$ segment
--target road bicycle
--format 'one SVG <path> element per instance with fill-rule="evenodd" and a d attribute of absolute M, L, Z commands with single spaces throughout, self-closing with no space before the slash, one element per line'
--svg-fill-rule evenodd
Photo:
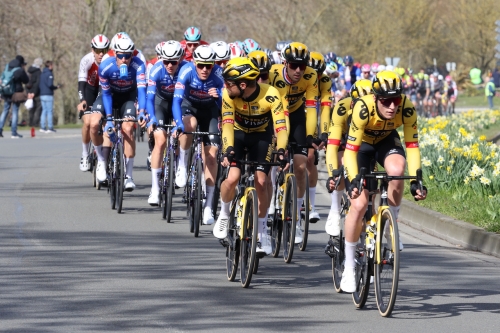
<path fill-rule="evenodd" d="M 159 183 L 160 191 L 160 206 L 162 209 L 162 218 L 166 220 L 168 224 L 171 222 L 172 200 L 175 193 L 174 176 L 175 172 L 176 152 L 179 140 L 178 139 L 179 131 L 175 137 L 170 132 L 175 125 L 156 125 L 157 128 L 164 128 L 167 132 L 167 143 L 166 148 L 163 154 L 163 158 L 161 167 L 160 184 Z"/>

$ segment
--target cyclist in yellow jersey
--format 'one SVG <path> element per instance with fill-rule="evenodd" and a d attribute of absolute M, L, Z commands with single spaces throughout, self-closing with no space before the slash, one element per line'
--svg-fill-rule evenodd
<path fill-rule="evenodd" d="M 326 68 L 325 60 L 322 54 L 318 52 L 310 52 L 309 66 L 317 72 L 318 77 L 318 89 L 319 93 L 317 99 L 318 100 L 317 109 L 320 113 L 319 126 L 317 126 L 312 147 L 308 151 L 307 169 L 309 182 L 308 187 L 311 210 L 309 217 L 311 223 L 315 223 L 320 219 L 320 215 L 315 209 L 315 202 L 316 188 L 318 177 L 318 172 L 317 167 L 319 160 L 319 151 L 325 148 L 328 136 L 328 132 L 331 108 L 332 107 L 331 92 L 332 83 L 329 77 L 324 72 Z"/>
<path fill-rule="evenodd" d="M 362 219 L 368 205 L 368 190 L 364 190 L 360 193 L 358 189 L 359 181 L 356 177 L 359 167 L 371 168 L 372 160 L 376 160 L 390 176 L 400 176 L 404 175 L 406 164 L 406 156 L 398 133 L 396 129 L 403 126 L 406 149 L 408 156 L 408 169 L 409 175 L 416 175 L 416 171 L 420 166 L 420 154 L 418 145 L 417 115 L 413 104 L 402 92 L 402 86 L 400 76 L 392 71 L 383 70 L 376 74 L 371 82 L 374 95 L 368 95 L 361 98 L 354 104 L 344 157 L 345 175 L 349 181 L 348 192 L 351 198 L 351 206 L 345 222 L 345 266 L 341 284 L 342 291 L 351 292 L 356 291 L 355 274 L 355 250 L 363 226 Z M 389 183 L 388 194 L 389 203 L 397 220 L 404 187 L 403 181 L 394 180 Z M 425 200 L 427 193 L 425 186 L 422 194 L 417 188 L 416 181 L 411 181 L 411 192 L 416 200 Z"/>
<path fill-rule="evenodd" d="M 270 85 L 257 83 L 256 80 L 259 75 L 259 70 L 252 61 L 247 58 L 240 57 L 229 60 L 222 74 L 226 88 L 223 93 L 222 112 L 222 136 L 224 160 L 222 161 L 223 166 L 231 166 L 228 176 L 221 184 L 221 211 L 213 230 L 214 236 L 220 239 L 227 237 L 227 231 L 230 208 L 230 204 L 235 195 L 235 188 L 240 178 L 240 166 L 237 161 L 244 158 L 246 148 L 251 161 L 270 162 L 273 148 L 272 143 L 272 134 L 276 133 L 279 156 L 282 160 L 287 142 L 287 131 L 282 102 L 278 91 Z M 267 231 L 267 215 L 268 201 L 267 175 L 270 166 L 260 165 L 256 167 L 255 178 L 255 187 L 257 192 L 259 211 L 258 237 L 259 243 L 257 251 L 269 254 L 271 253 L 271 241 Z"/>
<path fill-rule="evenodd" d="M 285 116 L 288 115 L 289 127 L 289 141 L 297 143 L 300 148 L 294 154 L 294 171 L 297 181 L 297 202 L 298 216 L 300 216 L 300 210 L 307 185 L 305 181 L 305 176 L 308 150 L 305 146 L 312 144 L 313 138 L 317 124 L 316 99 L 318 95 L 317 72 L 312 68 L 307 66 L 309 59 L 309 53 L 308 48 L 304 44 L 297 42 L 293 42 L 285 46 L 281 53 L 284 60 L 284 64 L 276 64 L 271 67 L 270 76 L 270 84 L 278 89 L 284 104 Z M 296 232 L 295 243 L 301 243 L 303 239 L 299 221 Z"/>
<path fill-rule="evenodd" d="M 344 180 L 339 169 L 343 163 L 343 159 L 348 129 L 354 103 L 360 98 L 367 95 L 372 94 L 372 85 L 370 80 L 364 79 L 359 79 L 351 87 L 349 96 L 339 101 L 336 105 L 333 111 L 330 124 L 326 158 L 327 169 L 329 177 L 326 185 L 327 189 L 331 194 L 332 201 L 327 221 L 325 225 L 325 231 L 332 236 L 339 236 L 340 232 L 340 205 L 343 191 L 345 187 Z M 335 181 L 341 176 L 338 188 L 335 188 Z"/>

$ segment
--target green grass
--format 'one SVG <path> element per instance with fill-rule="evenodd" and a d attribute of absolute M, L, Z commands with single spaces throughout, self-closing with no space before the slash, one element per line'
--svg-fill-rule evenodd
<path fill-rule="evenodd" d="M 475 107 L 488 107 L 488 103 L 486 97 L 484 96 L 484 92 L 479 96 L 471 96 L 459 95 L 457 99 L 456 104 L 455 106 L 459 108 L 469 108 L 473 109 Z M 500 103 L 500 99 L 499 98 L 498 103 Z"/>

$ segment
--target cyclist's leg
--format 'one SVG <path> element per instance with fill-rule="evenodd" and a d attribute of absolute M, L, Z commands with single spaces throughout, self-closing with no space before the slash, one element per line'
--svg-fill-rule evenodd
<path fill-rule="evenodd" d="M 150 195 L 147 202 L 152 205 L 159 205 L 159 177 L 161 173 L 161 164 L 163 157 L 163 152 L 165 151 L 167 136 L 166 130 L 162 128 L 156 128 L 153 135 L 154 141 L 154 147 L 151 153 L 151 163 L 152 185 Z M 169 103 L 155 96 L 155 116 L 159 125 L 164 125 L 171 117 L 171 111 L 169 114 Z M 147 132 L 150 133 L 153 129 L 151 125 Z"/>
<path fill-rule="evenodd" d="M 182 134 L 179 138 L 179 161 L 176 173 L 175 182 L 178 187 L 184 187 L 186 183 L 187 179 L 187 154 L 192 144 L 193 136 L 191 135 Z M 195 131 L 198 123 L 196 116 L 196 109 L 192 107 L 190 103 L 184 100 L 181 105 L 183 120 L 184 127 L 186 132 L 191 132 Z"/>
<path fill-rule="evenodd" d="M 82 116 L 82 119 L 81 117 L 83 123 L 82 128 L 82 154 L 80 164 L 80 170 L 86 172 L 84 171 L 88 171 L 89 167 L 88 162 L 88 155 L 91 138 L 90 135 L 90 117 L 91 119 L 90 111 L 86 110 Z"/>
<path fill-rule="evenodd" d="M 345 184 L 343 174 L 338 177 L 342 177 L 338 188 L 331 192 L 331 200 L 332 200 L 329 214 L 327 220 L 325 224 L 325 230 L 329 235 L 334 236 L 339 236 L 340 232 L 340 217 L 341 205 L 342 193 L 344 192 Z M 338 156 L 339 165 L 343 165 L 343 158 L 345 147 L 345 142 L 339 147 Z"/>
<path fill-rule="evenodd" d="M 311 222 L 314 223 L 320 219 L 320 215 L 315 211 L 315 201 L 316 189 L 318 177 L 318 173 L 317 166 L 319 158 L 318 150 L 312 149 L 308 149 L 307 164 L 306 169 L 307 167 L 308 179 L 309 183 L 307 185 L 309 193 L 309 199 L 311 207 L 311 211 L 309 217 Z M 305 203 L 306 206 L 309 203 Z M 309 209 L 309 207 L 306 208 Z"/>
<path fill-rule="evenodd" d="M 131 191 L 135 188 L 135 184 L 133 181 L 133 169 L 135 153 L 136 144 L 134 136 L 134 122 L 122 122 L 122 130 L 124 145 L 125 167 L 126 171 L 125 190 Z M 121 105 L 120 112 L 120 116 L 123 118 L 127 118 L 136 119 L 136 111 L 135 102 L 137 95 L 137 91 L 135 91 L 117 99 L 117 105 Z M 118 102 L 121 98 L 122 100 Z"/>
<path fill-rule="evenodd" d="M 92 107 L 92 112 L 89 116 L 90 118 L 90 136 L 95 148 L 97 156 L 96 176 L 97 180 L 101 182 L 105 181 L 106 177 L 106 171 L 107 159 L 109 155 L 109 150 L 111 143 L 107 134 L 108 133 L 100 134 L 98 132 L 102 132 L 102 128 L 101 119 L 106 116 L 104 109 L 102 98 L 102 95 L 97 97 L 97 98 Z M 105 147 L 108 149 L 103 149 Z"/>

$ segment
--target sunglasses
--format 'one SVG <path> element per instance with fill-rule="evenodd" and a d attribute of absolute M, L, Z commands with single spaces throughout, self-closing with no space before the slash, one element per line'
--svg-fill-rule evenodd
<path fill-rule="evenodd" d="M 402 99 L 402 97 L 400 96 L 396 97 L 388 98 L 381 99 L 383 98 L 379 98 L 379 100 L 382 104 L 383 106 L 388 107 L 392 105 L 390 104 L 394 103 L 395 106 L 397 106 L 401 103 Z"/>
<path fill-rule="evenodd" d="M 174 66 L 178 64 L 178 61 L 174 60 L 163 60 L 163 64 L 167 66 L 168 65 L 170 64 Z"/>
<path fill-rule="evenodd" d="M 228 81 L 224 80 L 224 83 L 227 88 L 231 88 L 230 87 L 236 86 L 236 83 L 232 82 L 233 81 Z"/>
<path fill-rule="evenodd" d="M 215 65 L 216 64 L 220 66 L 223 66 L 227 64 L 228 60 L 224 60 L 220 61 L 215 61 Z"/>
<path fill-rule="evenodd" d="M 207 70 L 211 70 L 214 65 L 212 64 L 200 63 L 196 63 L 196 67 L 201 70 L 202 69 L 206 68 Z"/>
<path fill-rule="evenodd" d="M 269 76 L 269 73 L 260 73 L 259 77 L 257 78 L 263 81 L 268 80 Z"/>
<path fill-rule="evenodd" d="M 105 54 L 107 53 L 109 49 L 107 48 L 97 49 L 99 48 L 95 48 L 93 49 L 96 54 L 101 54 L 99 53 Z"/>
<path fill-rule="evenodd" d="M 296 70 L 298 68 L 302 71 L 306 69 L 307 65 L 306 64 L 294 63 L 288 63 L 288 67 L 292 70 Z"/>
<path fill-rule="evenodd" d="M 123 59 L 127 60 L 131 58 L 132 57 L 132 53 L 117 53 L 116 56 L 118 59 L 124 60 Z"/>
<path fill-rule="evenodd" d="M 199 43 L 187 43 L 185 44 L 189 47 L 195 47 L 199 45 Z"/>

